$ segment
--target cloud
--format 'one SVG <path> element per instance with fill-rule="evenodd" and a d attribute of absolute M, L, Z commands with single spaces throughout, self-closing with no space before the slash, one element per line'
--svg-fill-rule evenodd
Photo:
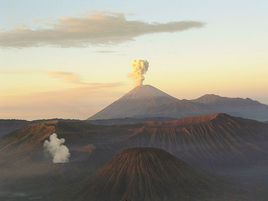
<path fill-rule="evenodd" d="M 153 33 L 174 32 L 178 32 L 194 28 L 200 28 L 204 26 L 204 23 L 197 21 L 177 21 L 165 23 L 151 23 L 134 20 L 127 20 L 124 14 L 114 13 L 99 13 L 83 17 L 67 17 L 59 19 L 58 21 L 48 28 L 42 28 L 34 29 L 23 27 L 4 31 L 0 31 L 0 47 L 13 47 L 18 48 L 29 47 L 44 46 L 44 45 L 64 47 L 85 47 L 91 44 L 116 44 L 132 40 L 139 36 Z"/>
<path fill-rule="evenodd" d="M 99 50 L 94 52 L 98 53 L 117 53 L 117 51 L 109 50 Z"/>
<path fill-rule="evenodd" d="M 78 74 L 71 72 L 58 71 L 46 72 L 40 71 L 41 75 L 47 74 L 53 78 L 68 84 L 64 84 L 64 88 L 53 87 L 53 85 L 46 88 L 47 91 L 43 91 L 37 88 L 38 91 L 29 91 L 25 87 L 25 91 L 19 90 L 23 92 L 18 92 L 17 88 L 10 87 L 11 93 L 6 94 L 4 93 L 0 94 L 0 119 L 3 118 L 33 119 L 48 118 L 74 118 L 85 119 L 100 110 L 105 106 L 119 97 L 122 93 L 128 89 L 128 84 L 123 82 L 102 82 L 96 83 L 83 81 Z M 20 88 L 24 90 L 24 87 Z"/>
<path fill-rule="evenodd" d="M 80 79 L 80 78 L 77 74 L 70 72 L 54 71 L 50 72 L 49 71 L 48 75 L 53 78 L 61 79 L 66 82 L 74 83 L 79 84 L 83 84 L 83 83 Z"/>
<path fill-rule="evenodd" d="M 72 72 L 56 71 L 50 71 L 52 72 L 48 72 L 48 74 L 50 77 L 63 80 L 65 82 L 82 86 L 86 86 L 91 88 L 92 89 L 109 88 L 114 87 L 118 87 L 123 85 L 124 84 L 120 82 L 104 83 L 91 83 L 82 81 L 78 74 Z"/>

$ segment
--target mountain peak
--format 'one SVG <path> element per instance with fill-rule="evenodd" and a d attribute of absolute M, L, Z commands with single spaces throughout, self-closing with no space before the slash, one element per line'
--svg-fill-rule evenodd
<path fill-rule="evenodd" d="M 226 98 L 215 94 L 206 94 L 200 97 L 195 100 L 196 102 L 205 103 L 212 103 L 222 99 L 224 99 Z"/>
<path fill-rule="evenodd" d="M 114 119 L 137 118 L 161 117 L 165 117 L 166 115 L 163 116 L 159 110 L 163 105 L 174 104 L 179 100 L 158 89 L 150 85 L 142 85 L 136 87 L 119 99 L 101 111 L 89 118 L 90 120 L 109 119 Z"/>
<path fill-rule="evenodd" d="M 162 125 L 162 126 L 166 125 L 171 126 L 169 125 L 178 126 L 182 126 L 200 124 L 212 122 L 225 122 L 236 121 L 240 119 L 241 118 L 231 116 L 225 113 L 214 113 L 210 114 L 197 116 L 188 117 L 176 120 L 169 120 L 160 122 L 156 121 L 150 121 L 146 122 L 146 125 L 150 125 L 153 126 L 158 125 Z"/>
<path fill-rule="evenodd" d="M 206 94 L 201 97 L 214 98 L 221 98 L 223 97 L 216 94 Z"/>
<path fill-rule="evenodd" d="M 124 96 L 122 98 L 140 99 L 143 98 L 161 97 L 173 97 L 162 91 L 150 85 L 140 85 L 142 86 L 138 86 L 133 89 L 128 93 Z"/>

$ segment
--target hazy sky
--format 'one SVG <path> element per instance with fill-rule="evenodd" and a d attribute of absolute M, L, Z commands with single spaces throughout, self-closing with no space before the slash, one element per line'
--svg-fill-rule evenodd
<path fill-rule="evenodd" d="M 194 98 L 209 93 L 233 97 L 250 97 L 268 104 L 268 0 L 262 0 L 202 0 L 134 0 L 111 0 L 107 1 L 93 0 L 2 0 L 0 4 L 0 118 L 15 118 L 32 119 L 60 117 L 65 118 L 86 118 L 118 98 L 133 88 L 133 83 L 128 77 L 131 67 L 131 61 L 136 58 L 147 59 L 150 63 L 149 71 L 146 75 L 145 84 L 150 84 L 178 98 Z"/>

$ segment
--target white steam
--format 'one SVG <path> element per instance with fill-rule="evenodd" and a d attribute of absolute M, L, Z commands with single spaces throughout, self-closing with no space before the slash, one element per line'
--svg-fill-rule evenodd
<path fill-rule="evenodd" d="M 65 141 L 65 139 L 63 138 L 59 139 L 56 133 L 52 133 L 54 134 L 50 135 L 49 140 L 46 140 L 43 145 L 46 152 L 52 157 L 53 163 L 65 163 L 69 162 L 70 154 L 68 147 L 64 145 Z"/>
<path fill-rule="evenodd" d="M 130 73 L 130 77 L 135 81 L 135 85 L 137 86 L 141 86 L 142 85 L 145 78 L 144 75 L 148 70 L 149 66 L 149 62 L 146 60 L 141 60 L 137 59 L 132 62 L 132 73 Z"/>

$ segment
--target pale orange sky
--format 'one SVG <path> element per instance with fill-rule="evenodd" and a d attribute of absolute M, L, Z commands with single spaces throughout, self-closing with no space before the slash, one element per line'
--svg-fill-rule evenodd
<path fill-rule="evenodd" d="M 132 81 L 128 79 L 126 72 L 123 78 L 106 83 L 89 83 L 86 75 L 83 76 L 76 73 L 42 72 L 36 72 L 29 75 L 24 73 L 1 75 L 1 87 L 3 92 L 0 97 L 0 102 L 1 118 L 37 119 L 44 118 L 75 118 L 84 119 L 90 116 L 123 95 L 134 87 Z M 196 98 L 204 94 L 211 93 L 233 97 L 249 97 L 260 100 L 266 104 L 268 101 L 267 95 L 263 92 L 267 90 L 268 83 L 266 78 L 267 70 L 259 71 L 247 71 L 228 69 L 223 70 L 215 69 L 205 69 L 199 72 L 191 70 L 190 68 L 184 69 L 179 69 L 176 73 L 166 72 L 152 66 L 146 77 L 145 84 L 151 84 L 168 93 L 181 99 L 185 98 L 188 99 Z M 3 85 L 4 82 L 9 83 L 9 85 Z"/>

